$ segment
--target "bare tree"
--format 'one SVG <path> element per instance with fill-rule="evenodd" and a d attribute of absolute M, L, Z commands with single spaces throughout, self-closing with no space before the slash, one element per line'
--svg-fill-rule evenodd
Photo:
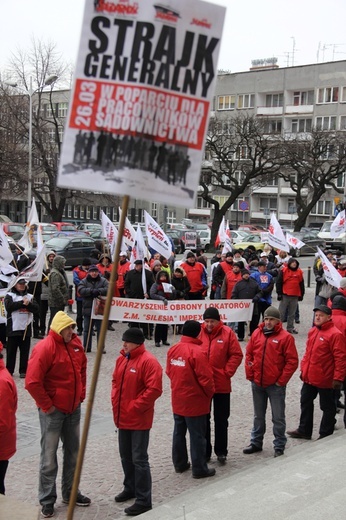
<path fill-rule="evenodd" d="M 298 218 L 294 221 L 294 230 L 298 232 L 305 223 L 308 216 L 316 204 L 326 192 L 329 186 L 339 193 L 343 193 L 343 189 L 337 186 L 337 178 L 346 172 L 346 146 L 345 138 L 342 133 L 314 129 L 306 138 L 287 139 L 282 141 L 282 156 L 284 160 L 279 175 L 288 183 L 295 194 Z"/>
<path fill-rule="evenodd" d="M 200 180 L 200 196 L 214 207 L 214 217 L 211 233 L 211 242 L 214 243 L 221 221 L 236 200 L 250 188 L 260 184 L 264 184 L 265 180 L 278 174 L 280 168 L 281 158 L 277 155 L 281 153 L 281 149 L 277 142 L 263 132 L 263 123 L 253 117 L 246 116 L 219 120 L 217 117 L 211 121 L 208 131 L 205 150 L 207 159 L 202 166 L 202 172 Z M 220 205 L 219 200 L 215 192 L 220 196 L 220 188 L 228 198 L 224 204 Z"/>

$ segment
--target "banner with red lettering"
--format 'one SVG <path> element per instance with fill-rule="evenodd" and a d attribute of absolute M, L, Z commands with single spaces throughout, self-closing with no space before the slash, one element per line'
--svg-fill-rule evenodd
<path fill-rule="evenodd" d="M 253 305 L 252 300 L 215 300 L 211 301 L 203 300 L 183 300 L 171 301 L 165 306 L 161 301 L 146 299 L 137 299 L 121 298 L 113 297 L 109 319 L 114 321 L 125 322 L 133 321 L 145 323 L 182 324 L 189 320 L 203 321 L 203 313 L 209 307 L 215 307 L 219 310 L 221 321 L 226 322 L 251 321 L 253 310 Z M 102 319 L 103 315 L 95 315 L 93 306 L 92 317 L 96 319 Z"/>
<path fill-rule="evenodd" d="M 217 74 L 217 64 L 225 11 L 224 7 L 199 0 L 172 0 L 166 4 L 150 0 L 86 0 L 81 39 L 67 122 L 65 129 L 58 179 L 58 186 L 76 190 L 95 191 L 166 203 L 168 192 L 170 204 L 190 208 L 194 201 L 199 183 L 202 155 Z"/>

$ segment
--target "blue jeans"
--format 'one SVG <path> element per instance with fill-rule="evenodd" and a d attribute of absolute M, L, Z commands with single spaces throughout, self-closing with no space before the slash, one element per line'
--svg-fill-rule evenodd
<path fill-rule="evenodd" d="M 208 469 L 206 461 L 206 447 L 207 443 L 206 438 L 207 415 L 188 417 L 174 414 L 174 425 L 172 451 L 172 458 L 174 466 L 177 470 L 184 468 L 188 462 L 188 458 L 186 442 L 186 432 L 189 431 L 190 441 L 190 450 L 192 466 L 192 473 L 195 475 L 207 473 Z"/>
<path fill-rule="evenodd" d="M 136 497 L 135 503 L 140 505 L 152 507 L 152 482 L 148 456 L 149 434 L 150 430 L 130 430 L 118 429 L 118 435 L 119 449 L 124 475 L 124 492 L 132 494 Z"/>
<path fill-rule="evenodd" d="M 80 404 L 72 414 L 66 414 L 57 410 L 50 414 L 46 414 L 40 409 L 38 410 L 41 430 L 41 449 L 40 462 L 39 485 L 39 501 L 41 505 L 54 504 L 57 498 L 56 485 L 56 479 L 58 470 L 57 453 L 60 438 L 61 439 L 63 452 L 62 487 L 62 498 L 68 500 L 70 496 L 73 480 L 79 446 L 80 426 L 80 417 L 81 413 Z"/>
<path fill-rule="evenodd" d="M 259 386 L 252 382 L 252 391 L 254 410 L 254 422 L 251 434 L 251 443 L 257 447 L 262 449 L 263 439 L 266 429 L 266 421 L 265 421 L 268 399 L 270 402 L 272 414 L 274 441 L 274 449 L 284 450 L 287 440 L 285 433 L 286 429 L 285 410 L 285 405 L 286 387 L 282 386 L 272 385 L 265 388 Z"/>
<path fill-rule="evenodd" d="M 91 352 L 92 342 L 92 329 L 94 325 L 97 333 L 97 343 L 99 340 L 100 332 L 101 328 L 102 320 L 96 319 L 91 320 L 91 316 L 84 315 L 83 320 L 83 342 L 84 350 L 88 352 Z"/>

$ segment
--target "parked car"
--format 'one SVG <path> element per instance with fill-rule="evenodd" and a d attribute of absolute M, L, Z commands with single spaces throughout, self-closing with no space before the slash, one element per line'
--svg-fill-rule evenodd
<path fill-rule="evenodd" d="M 24 234 L 25 226 L 24 224 L 9 222 L 4 222 L 1 224 L 4 232 L 7 236 L 12 237 L 14 241 L 16 241 L 20 239 L 23 235 Z"/>
<path fill-rule="evenodd" d="M 265 245 L 265 243 L 261 241 L 261 236 L 258 234 L 251 234 L 253 235 L 249 235 L 246 237 L 246 241 L 234 244 L 233 245 L 234 249 L 238 249 L 240 248 L 244 250 L 250 245 L 254 246 L 257 252 L 259 253 L 263 252 L 263 249 Z"/>
<path fill-rule="evenodd" d="M 200 230 L 197 230 L 197 232 L 200 238 L 201 246 L 206 252 L 209 251 L 211 244 L 211 230 L 209 229 L 204 229 Z"/>
<path fill-rule="evenodd" d="M 246 241 L 246 237 L 250 235 L 251 233 L 245 231 L 241 231 L 237 230 L 238 231 L 231 230 L 230 232 L 231 238 L 233 243 L 236 242 Z"/>
<path fill-rule="evenodd" d="M 46 242 L 47 250 L 54 250 L 59 255 L 66 257 L 66 267 L 74 267 L 82 263 L 83 258 L 88 257 L 93 249 L 95 249 L 95 240 L 85 235 L 81 235 L 77 234 L 77 236 L 57 236 Z"/>
<path fill-rule="evenodd" d="M 58 231 L 69 231 L 74 232 L 72 231 L 77 231 L 77 227 L 73 224 L 68 222 L 52 222 L 57 228 Z"/>
<path fill-rule="evenodd" d="M 255 232 L 266 232 L 267 230 L 266 228 L 261 225 L 248 224 L 244 224 L 239 226 L 238 227 L 238 231 L 246 231 L 250 233 Z"/>
<path fill-rule="evenodd" d="M 182 230 L 176 229 L 176 234 L 177 232 L 184 245 L 184 252 L 186 248 L 187 249 L 193 251 L 195 251 L 201 247 L 201 240 L 199 235 L 196 231 L 189 229 Z"/>
<path fill-rule="evenodd" d="M 90 234 L 95 231 L 101 230 L 102 232 L 102 225 L 98 223 L 81 223 L 78 227 L 77 229 L 81 231 L 84 231 Z"/>
<path fill-rule="evenodd" d="M 185 249 L 184 244 L 184 242 L 182 241 L 178 232 L 174 230 L 168 230 L 166 233 L 167 237 L 169 237 L 173 242 L 175 254 L 179 254 L 183 253 Z"/>
<path fill-rule="evenodd" d="M 296 232 L 291 234 L 306 244 L 299 249 L 291 246 L 289 254 L 294 257 L 298 257 L 306 255 L 314 255 L 317 251 L 317 247 L 323 250 L 326 246 L 326 242 L 318 237 L 313 233 L 301 233 Z"/>

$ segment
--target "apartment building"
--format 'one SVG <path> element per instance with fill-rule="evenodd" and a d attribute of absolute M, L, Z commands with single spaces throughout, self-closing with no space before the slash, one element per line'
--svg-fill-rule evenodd
<path fill-rule="evenodd" d="M 243 114 L 263 119 L 265 131 L 268 135 L 301 136 L 308 134 L 313 127 L 338 132 L 346 132 L 346 60 L 292 67 L 278 68 L 274 62 L 270 64 L 267 59 L 264 63 L 246 72 L 219 74 L 217 83 L 212 116 L 225 121 Z M 228 217 L 231 222 L 252 222 L 265 223 L 272 211 L 276 212 L 280 221 L 289 225 L 296 217 L 295 194 L 283 179 L 273 178 L 265 187 L 254 187 L 242 196 L 228 213 Z M 335 205 L 344 198 L 330 187 L 311 212 L 308 223 L 323 222 L 334 214 Z M 337 178 L 337 186 L 341 188 L 345 186 L 345 174 Z M 197 202 L 198 207 L 205 207 L 206 203 L 200 197 Z M 218 196 L 221 203 L 226 194 L 221 192 Z M 309 197 L 308 189 L 303 196 Z"/>

